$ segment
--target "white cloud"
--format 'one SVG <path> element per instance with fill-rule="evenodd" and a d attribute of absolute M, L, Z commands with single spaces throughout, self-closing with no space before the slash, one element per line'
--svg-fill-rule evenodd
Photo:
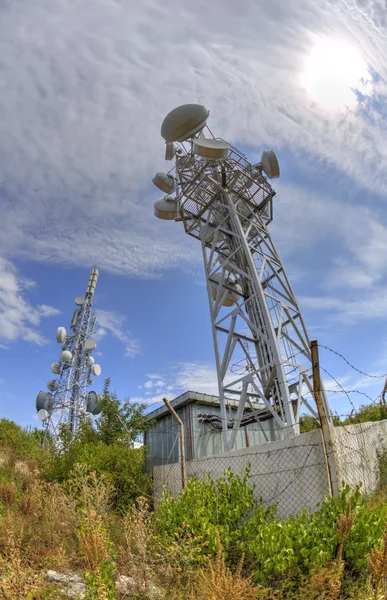
<path fill-rule="evenodd" d="M 376 102 L 369 107 L 369 118 L 361 111 L 328 114 L 305 95 L 299 76 L 316 39 L 322 34 L 351 43 L 382 78 L 387 74 L 386 41 L 382 3 L 349 0 L 350 5 L 333 0 L 317 3 L 306 0 L 260 2 L 196 2 L 149 0 L 135 5 L 111 0 L 57 1 L 36 0 L 32 7 L 15 1 L 2 8 L 0 27 L 0 111 L 2 115 L 0 133 L 2 236 L 1 247 L 8 256 L 33 256 L 37 260 L 76 264 L 96 262 L 112 272 L 153 277 L 169 266 L 187 268 L 200 258 L 200 250 L 178 224 L 155 222 L 152 205 L 158 194 L 148 183 L 153 173 L 163 165 L 163 143 L 158 133 L 163 115 L 177 104 L 190 101 L 207 103 L 212 112 L 211 124 L 215 132 L 233 142 L 259 146 L 289 147 L 328 164 L 368 189 L 387 191 L 387 147 L 382 107 L 387 91 L 383 79 L 374 86 Z"/>
<path fill-rule="evenodd" d="M 125 327 L 125 317 L 115 312 L 111 311 L 101 310 L 100 309 L 96 311 L 98 328 L 97 329 L 97 339 L 101 339 L 109 332 L 123 343 L 125 347 L 125 355 L 129 357 L 133 357 L 141 354 L 141 350 L 139 341 L 132 337 L 131 333 Z"/>
<path fill-rule="evenodd" d="M 15 267 L 10 261 L 0 258 L 0 339 L 12 342 L 21 339 L 40 345 L 48 342 L 39 332 L 39 326 L 42 318 L 58 315 L 60 311 L 52 307 L 45 305 L 32 306 L 25 297 L 24 292 L 34 286 L 32 282 L 23 280 Z M 1 344 L 1 349 L 7 349 L 7 345 Z"/>
<path fill-rule="evenodd" d="M 0 344 L 0 349 L 4 350 L 8 350 L 8 346 L 4 345 L 5 344 Z"/>

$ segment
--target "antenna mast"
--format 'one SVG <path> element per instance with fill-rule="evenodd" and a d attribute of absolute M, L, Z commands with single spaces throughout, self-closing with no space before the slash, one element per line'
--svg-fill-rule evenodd
<path fill-rule="evenodd" d="M 70 326 L 70 333 L 63 327 L 57 328 L 56 339 L 62 346 L 59 362 L 51 364 L 51 370 L 55 375 L 59 375 L 59 379 L 52 379 L 47 382 L 48 391 L 39 391 L 36 397 L 36 408 L 38 412 L 38 417 L 43 423 L 46 430 L 54 440 L 58 435 L 61 424 L 67 424 L 72 437 L 76 434 L 81 418 L 87 416 L 91 419 L 100 413 L 100 396 L 95 392 L 86 390 L 92 384 L 91 375 L 97 376 L 101 374 L 101 367 L 94 360 L 91 353 L 96 347 L 96 342 L 94 338 L 96 321 L 96 317 L 92 312 L 95 292 L 99 271 L 99 267 L 93 266 L 86 290 L 85 296 L 78 296 L 74 299 L 77 307 L 74 311 Z"/>
<path fill-rule="evenodd" d="M 274 439 L 281 439 L 298 435 L 301 404 L 318 419 L 313 397 L 311 352 L 309 338 L 299 306 L 268 229 L 273 217 L 273 199 L 275 192 L 267 180 L 278 177 L 280 173 L 277 158 L 273 151 L 263 151 L 259 164 L 251 164 L 244 154 L 222 139 L 214 137 L 209 129 L 204 133 L 209 112 L 203 105 L 190 104 L 177 107 L 167 115 L 162 124 L 161 133 L 166 142 L 166 160 L 175 159 L 175 167 L 168 173 L 157 173 L 152 182 L 168 195 L 155 204 L 155 215 L 161 219 L 183 221 L 185 231 L 201 243 L 206 278 L 218 381 L 224 448 L 226 452 L 233 448 L 239 428 L 254 420 L 260 425 L 267 440 L 267 433 L 262 426 L 263 420 L 272 419 Z M 235 418 L 228 417 L 227 410 L 230 399 L 239 402 Z M 320 390 L 327 416 L 329 411 L 325 392 Z"/>

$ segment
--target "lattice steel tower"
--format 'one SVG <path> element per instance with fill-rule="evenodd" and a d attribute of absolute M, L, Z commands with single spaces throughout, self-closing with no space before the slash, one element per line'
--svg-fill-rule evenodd
<path fill-rule="evenodd" d="M 93 336 L 95 332 L 96 316 L 92 314 L 94 295 L 100 268 L 94 266 L 91 272 L 85 296 L 78 296 L 74 299 L 77 307 L 74 311 L 69 334 L 64 327 L 57 328 L 56 339 L 62 347 L 59 361 L 51 364 L 51 372 L 60 377 L 56 379 L 52 379 L 47 382 L 48 391 L 38 391 L 36 398 L 36 408 L 38 416 L 46 430 L 55 439 L 62 423 L 67 423 L 73 437 L 76 433 L 82 416 L 91 417 L 100 413 L 100 397 L 96 392 L 87 390 L 88 386 L 92 384 L 91 375 L 98 376 L 102 373 L 100 365 L 96 364 L 90 353 L 96 348 L 96 342 Z"/>
<path fill-rule="evenodd" d="M 161 133 L 166 142 L 166 160 L 175 160 L 175 164 L 169 173 L 157 173 L 152 182 L 168 195 L 155 204 L 155 215 L 162 219 L 182 221 L 186 232 L 201 242 L 209 302 L 218 381 L 224 446 L 225 451 L 233 449 L 238 429 L 254 420 L 259 424 L 272 417 L 276 439 L 298 435 L 301 404 L 318 419 L 313 399 L 310 342 L 298 303 L 268 229 L 273 216 L 273 199 L 275 192 L 267 180 L 279 176 L 279 167 L 274 151 L 263 151 L 260 164 L 251 164 L 244 154 L 222 139 L 214 137 L 206 124 L 210 112 L 202 105 L 188 104 L 176 108 L 167 115 L 162 124 Z M 230 400 L 237 400 L 237 412 L 233 419 L 227 408 Z M 322 390 L 328 422 L 331 418 L 326 396 Z"/>

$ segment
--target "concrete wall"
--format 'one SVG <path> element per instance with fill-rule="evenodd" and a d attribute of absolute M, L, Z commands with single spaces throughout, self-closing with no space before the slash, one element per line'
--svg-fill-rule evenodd
<path fill-rule="evenodd" d="M 378 455 L 387 450 L 387 421 L 379 421 L 334 428 L 334 446 L 338 479 L 339 486 L 343 481 L 352 486 L 362 483 L 362 489 L 364 493 L 372 493 L 377 488 L 380 479 L 380 475 Z"/>
<path fill-rule="evenodd" d="M 262 444 L 252 447 L 186 462 L 187 478 L 202 477 L 206 472 L 215 478 L 221 476 L 228 466 L 235 473 L 242 474 L 248 463 L 251 463 L 251 481 L 255 486 L 255 495 L 257 499 L 261 498 L 265 507 L 276 503 L 279 517 L 287 517 L 306 508 L 314 510 L 323 497 L 329 494 L 329 485 L 325 458 L 320 429 L 290 439 Z M 155 501 L 162 495 L 164 484 L 175 496 L 179 493 L 181 486 L 180 464 L 174 464 L 153 467 Z"/>

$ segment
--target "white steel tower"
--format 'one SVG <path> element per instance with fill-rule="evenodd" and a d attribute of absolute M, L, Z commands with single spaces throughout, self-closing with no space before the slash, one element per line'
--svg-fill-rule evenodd
<path fill-rule="evenodd" d="M 218 381 L 224 446 L 225 452 L 233 448 L 239 428 L 254 420 L 259 424 L 269 418 L 273 419 L 276 439 L 298 435 L 301 404 L 318 419 L 313 399 L 311 354 L 308 334 L 295 296 L 268 229 L 273 217 L 273 199 L 275 192 L 267 180 L 279 176 L 279 164 L 273 151 L 264 151 L 259 164 L 251 164 L 244 154 L 222 139 L 214 137 L 206 125 L 209 112 L 203 105 L 187 104 L 172 110 L 163 121 L 160 133 L 166 142 L 166 160 L 174 160 L 175 164 L 169 173 L 157 173 L 152 182 L 168 195 L 155 204 L 155 214 L 158 218 L 183 222 L 186 232 L 201 242 L 209 302 Z M 230 399 L 238 402 L 235 419 L 226 411 Z M 328 422 L 331 418 L 325 393 L 321 391 Z"/>
<path fill-rule="evenodd" d="M 92 313 L 94 294 L 100 268 L 94 266 L 91 272 L 85 296 L 77 296 L 74 301 L 77 306 L 73 314 L 69 334 L 64 327 L 57 328 L 56 339 L 62 347 L 59 361 L 51 364 L 51 372 L 60 377 L 56 379 L 52 379 L 47 382 L 48 391 L 38 391 L 36 398 L 36 408 L 38 415 L 44 426 L 54 439 L 57 435 L 61 424 L 67 424 L 73 437 L 77 431 L 81 416 L 88 416 L 97 415 L 100 411 L 100 397 L 95 391 L 87 391 L 88 386 L 92 384 L 91 375 L 98 376 L 102 373 L 100 365 L 96 364 L 90 353 L 96 348 L 96 342 L 93 336 L 95 332 L 96 318 Z"/>

